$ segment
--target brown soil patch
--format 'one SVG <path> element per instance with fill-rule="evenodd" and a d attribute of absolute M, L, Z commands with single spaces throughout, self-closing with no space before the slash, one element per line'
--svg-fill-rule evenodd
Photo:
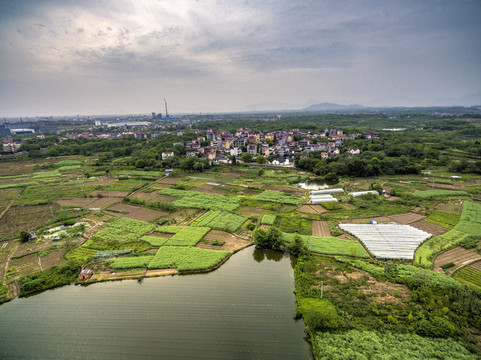
<path fill-rule="evenodd" d="M 462 211 L 462 205 L 460 204 L 451 204 L 439 203 L 441 204 L 437 204 L 435 208 L 436 209 L 440 211 L 451 213 L 455 213 L 460 214 Z"/>
<path fill-rule="evenodd" d="M 434 187 L 432 181 L 430 184 L 429 181 L 426 185 L 430 188 L 434 188 L 443 189 L 453 190 L 456 188 L 452 185 L 448 184 L 444 184 L 434 183 Z"/>
<path fill-rule="evenodd" d="M 299 195 L 304 196 L 306 191 L 307 190 L 305 190 L 298 188 L 292 188 L 277 186 L 265 186 L 264 189 L 269 190 L 279 191 L 287 193 Z"/>
<path fill-rule="evenodd" d="M 49 254 L 43 257 L 39 257 L 39 259 L 41 266 L 43 270 L 65 263 L 67 261 L 63 258 L 63 254 L 64 254 L 69 250 L 65 249 L 60 249 L 49 252 Z"/>
<path fill-rule="evenodd" d="M 392 196 L 391 196 L 386 199 L 389 201 L 394 201 L 400 199 L 400 197 Z"/>
<path fill-rule="evenodd" d="M 357 241 L 354 237 L 347 233 L 344 233 L 344 234 L 337 236 L 337 238 L 351 240 Z"/>
<path fill-rule="evenodd" d="M 171 185 L 176 183 L 182 179 L 178 177 L 174 177 L 168 176 L 162 179 L 157 181 L 157 183 L 165 184 L 169 184 Z"/>
<path fill-rule="evenodd" d="M 220 187 L 207 184 L 203 184 L 192 189 L 193 191 L 210 194 L 219 195 L 224 195 L 226 191 Z"/>
<path fill-rule="evenodd" d="M 298 211 L 306 213 L 315 214 L 321 214 L 329 211 L 320 205 L 301 205 L 298 210 Z"/>
<path fill-rule="evenodd" d="M 233 253 L 248 246 L 252 244 L 252 241 L 244 239 L 226 232 L 216 230 L 212 230 L 203 238 L 210 243 L 206 244 L 205 242 L 199 242 L 196 247 L 204 249 L 222 250 L 226 250 Z M 212 245 L 212 241 L 225 242 L 223 246 Z"/>
<path fill-rule="evenodd" d="M 410 225 L 416 228 L 427 232 L 435 236 L 443 234 L 449 230 L 439 225 L 430 223 L 423 220 L 419 221 L 411 224 Z"/>
<path fill-rule="evenodd" d="M 120 201 L 120 198 L 117 198 L 113 197 L 111 198 L 100 198 L 95 200 L 91 203 L 89 205 L 89 209 L 93 209 L 100 208 L 102 209 L 116 203 Z"/>
<path fill-rule="evenodd" d="M 127 191 L 119 191 L 101 190 L 95 190 L 88 195 L 94 197 L 95 197 L 99 195 L 103 197 L 111 198 L 114 197 L 118 198 L 122 198 L 126 196 L 131 192 Z"/>
<path fill-rule="evenodd" d="M 258 227 L 264 230 L 268 230 L 270 226 L 271 225 L 262 224 L 264 225 L 261 225 Z"/>
<path fill-rule="evenodd" d="M 351 204 L 347 203 L 339 203 L 339 206 L 340 204 L 343 208 L 347 210 L 351 210 L 355 209 L 355 206 Z"/>
<path fill-rule="evenodd" d="M 421 220 L 425 218 L 425 216 L 419 214 L 413 213 L 405 213 L 401 214 L 398 214 L 389 216 L 387 217 L 394 221 L 401 224 L 410 224 Z"/>
<path fill-rule="evenodd" d="M 149 277 L 166 276 L 171 275 L 178 274 L 178 270 L 174 269 L 160 269 L 158 270 L 145 270 L 123 271 L 118 271 L 114 273 L 110 273 L 109 271 L 103 271 L 95 272 L 91 279 L 97 281 L 107 280 L 130 279 L 137 279 L 143 277 Z"/>
<path fill-rule="evenodd" d="M 379 223 L 389 223 L 394 222 L 388 217 L 374 217 L 372 218 L 359 218 L 343 220 L 340 222 L 345 223 L 355 223 L 353 224 L 360 223 L 370 223 L 370 221 L 375 221 Z"/>
<path fill-rule="evenodd" d="M 149 202 L 153 202 L 168 203 L 179 199 L 180 198 L 166 195 L 159 195 L 157 191 L 153 191 L 155 192 L 147 193 L 139 192 L 135 193 L 132 197 Z"/>
<path fill-rule="evenodd" d="M 165 233 L 154 231 L 156 232 L 154 232 L 150 234 L 147 235 L 149 236 L 153 236 L 169 239 L 175 234 L 169 233 Z"/>
<path fill-rule="evenodd" d="M 31 254 L 18 259 L 10 259 L 9 268 L 10 272 L 7 271 L 7 280 L 17 279 L 40 271 L 41 269 L 39 263 L 37 254 Z"/>
<path fill-rule="evenodd" d="M 95 186 L 98 185 L 108 185 L 112 184 L 116 182 L 116 179 L 112 178 L 101 178 L 98 180 L 94 181 L 85 183 L 85 184 L 82 185 L 89 185 Z M 79 185 L 79 186 L 83 186 L 81 185 Z"/>
<path fill-rule="evenodd" d="M 327 221 L 313 221 L 312 224 L 312 235 L 318 237 L 330 237 L 331 233 Z"/>
<path fill-rule="evenodd" d="M 236 212 L 242 215 L 247 216 L 261 216 L 268 212 L 268 210 L 266 210 L 259 208 L 250 207 L 244 206 L 242 206 L 236 210 Z"/>
<path fill-rule="evenodd" d="M 481 261 L 477 261 L 477 262 L 470 264 L 470 268 L 471 267 L 477 270 L 481 271 Z"/>
<path fill-rule="evenodd" d="M 135 206 L 121 203 L 118 203 L 105 210 L 109 214 L 118 217 L 130 218 L 136 220 L 149 221 L 153 220 L 165 214 L 164 212 L 159 211 L 142 207 Z M 120 211 L 127 211 L 127 214 L 118 213 L 109 211 L 109 209 Z"/>
<path fill-rule="evenodd" d="M 194 220 L 197 216 L 198 214 L 202 214 L 206 211 L 203 211 L 198 209 L 183 208 L 171 213 L 167 213 L 164 217 L 165 219 L 170 220 L 174 220 L 174 224 L 173 222 L 172 225 L 185 225 L 189 223 Z"/>
<path fill-rule="evenodd" d="M 441 266 L 445 265 L 452 262 L 456 266 L 448 269 L 451 272 L 462 266 L 481 260 L 481 255 L 477 251 L 477 249 L 465 249 L 461 247 L 455 247 L 437 256 L 434 260 L 434 268 L 436 271 L 443 272 Z"/>
<path fill-rule="evenodd" d="M 383 282 L 375 280 L 373 277 L 369 276 L 369 280 L 367 285 L 359 288 L 359 291 L 367 295 L 373 296 L 373 301 L 377 303 L 382 304 L 389 303 L 397 305 L 401 305 L 407 300 L 411 298 L 411 293 L 407 286 L 388 282 Z"/>
<path fill-rule="evenodd" d="M 71 199 L 61 199 L 57 200 L 57 204 L 61 206 L 71 207 L 73 206 L 85 208 L 88 208 L 90 204 L 96 200 L 97 199 L 91 198 L 73 198 Z"/>

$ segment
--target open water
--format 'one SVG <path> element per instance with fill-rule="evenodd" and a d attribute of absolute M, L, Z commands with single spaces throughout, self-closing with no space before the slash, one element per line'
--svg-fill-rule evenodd
<path fill-rule="evenodd" d="M 202 274 L 145 279 L 140 282 L 131 280 L 95 284 L 87 287 L 69 286 L 47 291 L 28 298 L 17 299 L 0 306 L 0 359 L 281 359 L 312 359 L 309 345 L 304 339 L 304 322 L 294 320 L 295 306 L 293 264 L 295 259 L 279 253 L 256 250 L 250 247 L 234 255 L 216 271 Z"/>

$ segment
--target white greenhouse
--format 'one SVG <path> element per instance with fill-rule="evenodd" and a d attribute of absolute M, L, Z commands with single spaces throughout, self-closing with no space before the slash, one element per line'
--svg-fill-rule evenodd
<path fill-rule="evenodd" d="M 378 191 L 372 190 L 368 190 L 370 191 L 366 191 L 352 192 L 348 194 L 353 197 L 358 197 L 363 195 L 370 194 L 380 195 Z"/>
<path fill-rule="evenodd" d="M 358 238 L 373 255 L 378 258 L 409 259 L 413 259 L 415 250 L 422 243 L 433 235 L 408 225 L 394 224 L 340 224 L 339 227 L 343 230 L 348 232 Z"/>
<path fill-rule="evenodd" d="M 311 191 L 311 195 L 329 194 L 344 193 L 344 190 L 341 188 L 335 188 L 331 189 L 328 189 Z"/>

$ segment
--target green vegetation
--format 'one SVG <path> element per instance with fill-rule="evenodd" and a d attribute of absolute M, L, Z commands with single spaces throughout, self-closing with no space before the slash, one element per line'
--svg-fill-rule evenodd
<path fill-rule="evenodd" d="M 403 333 L 368 331 L 351 330 L 342 334 L 336 333 L 320 333 L 316 335 L 313 343 L 315 358 L 320 359 L 340 360 L 349 359 L 376 359 L 380 360 L 403 359 L 409 360 L 442 359 L 463 360 L 472 359 L 474 360 L 478 358 L 475 354 L 470 353 L 466 348 L 453 339 L 446 339 L 426 338 L 415 334 Z"/>
<path fill-rule="evenodd" d="M 453 228 L 459 221 L 460 218 L 460 214 L 444 212 L 440 211 L 436 211 L 428 216 L 425 220 L 426 221 L 442 226 L 449 229 Z"/>
<path fill-rule="evenodd" d="M 322 206 L 328 210 L 335 210 L 342 209 L 342 206 L 335 202 L 332 202 L 328 203 L 321 203 Z"/>
<path fill-rule="evenodd" d="M 149 263 L 154 259 L 154 255 L 142 255 L 144 256 L 124 257 L 120 258 L 109 261 L 110 266 L 114 269 L 120 270 L 133 269 L 142 269 L 146 268 Z"/>
<path fill-rule="evenodd" d="M 299 216 L 295 216 L 292 214 L 288 214 L 291 216 L 284 216 L 280 217 L 280 221 L 279 228 L 280 230 L 285 232 L 292 233 L 296 232 L 300 234 L 306 235 L 310 235 L 312 232 L 312 221 L 308 219 Z"/>
<path fill-rule="evenodd" d="M 234 232 L 238 230 L 248 219 L 240 215 L 235 214 L 228 212 L 217 210 L 211 210 L 204 214 L 192 222 L 190 226 L 199 227 L 208 227 L 213 229 L 225 231 L 230 232 Z"/>
<path fill-rule="evenodd" d="M 135 177 L 148 178 L 157 178 L 162 176 L 162 173 L 159 171 L 151 171 L 133 170 L 123 170 L 119 172 L 122 175 Z"/>
<path fill-rule="evenodd" d="M 74 261 L 79 264 L 85 264 L 92 260 L 95 254 L 97 254 L 98 250 L 96 249 L 91 249 L 84 246 L 80 246 L 66 253 L 64 256 L 67 261 Z"/>
<path fill-rule="evenodd" d="M 165 246 L 195 246 L 211 229 L 207 227 L 185 227 L 182 229 L 169 239 L 165 244 Z"/>
<path fill-rule="evenodd" d="M 161 237 L 151 236 L 144 236 L 140 239 L 148 243 L 152 246 L 155 247 L 159 247 L 163 245 L 169 240 Z"/>
<path fill-rule="evenodd" d="M 263 216 L 261 219 L 261 224 L 270 225 L 274 225 L 275 222 L 277 218 L 277 216 L 273 214 L 265 214 L 267 215 L 263 215 Z"/>
<path fill-rule="evenodd" d="M 294 196 L 290 196 L 278 191 L 266 190 L 259 194 L 251 196 L 250 198 L 255 200 L 273 202 L 284 204 L 299 205 L 304 201 L 302 198 Z"/>
<path fill-rule="evenodd" d="M 116 257 L 129 254 L 133 251 L 129 249 L 124 249 L 126 250 L 105 250 L 99 251 L 94 255 L 94 259 L 107 259 Z"/>
<path fill-rule="evenodd" d="M 185 228 L 186 227 L 180 226 L 174 226 L 164 225 L 166 226 L 162 226 L 155 229 L 156 232 L 171 233 L 175 234 Z"/>
<path fill-rule="evenodd" d="M 80 265 L 74 261 L 70 261 L 66 263 L 22 278 L 20 282 L 20 296 L 24 296 L 44 290 L 60 286 L 69 284 L 75 281 L 81 269 Z"/>
<path fill-rule="evenodd" d="M 217 265 L 228 256 L 229 252 L 220 250 L 209 250 L 190 247 L 175 247 L 163 246 L 158 250 L 153 259 L 148 265 L 148 269 L 153 269 L 176 268 L 180 271 L 188 271 L 209 269 Z"/>
<path fill-rule="evenodd" d="M 448 249 L 469 240 L 471 237 L 478 237 L 481 232 L 481 204 L 469 202 L 465 202 L 463 206 L 463 210 L 459 221 L 453 229 L 444 234 L 432 238 L 422 244 L 415 253 L 414 263 L 426 267 L 432 267 L 432 260 L 435 254 Z"/>
<path fill-rule="evenodd" d="M 152 224 L 144 221 L 135 220 L 126 218 L 116 218 L 115 220 L 109 223 L 107 228 L 100 231 L 95 234 L 95 237 L 105 240 L 109 241 L 126 242 L 132 242 L 138 239 L 144 235 L 152 231 L 156 226 Z"/>
<path fill-rule="evenodd" d="M 159 191 L 159 194 L 177 197 L 181 197 L 182 198 L 173 202 L 174 206 L 196 208 L 210 210 L 216 210 L 233 211 L 239 207 L 240 198 L 234 197 L 201 193 L 190 191 L 167 188 Z"/>
<path fill-rule="evenodd" d="M 458 280 L 469 285 L 471 285 L 477 287 L 481 289 L 481 271 L 478 270 L 474 268 L 467 266 L 460 269 L 454 273 L 453 277 Z"/>
<path fill-rule="evenodd" d="M 423 199 L 432 198 L 441 198 L 465 196 L 469 196 L 469 193 L 465 191 L 453 190 L 426 190 L 422 191 L 416 191 L 412 193 L 412 196 Z"/>

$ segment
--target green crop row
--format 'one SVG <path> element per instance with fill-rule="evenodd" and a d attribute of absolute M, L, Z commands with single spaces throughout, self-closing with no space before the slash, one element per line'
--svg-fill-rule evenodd
<path fill-rule="evenodd" d="M 178 232 L 168 240 L 165 244 L 165 246 L 195 246 L 211 229 L 207 227 L 185 227 Z"/>
<path fill-rule="evenodd" d="M 152 171 L 132 170 L 123 170 L 119 172 L 121 173 L 119 174 L 127 176 L 144 177 L 159 177 L 163 174 L 159 171 Z"/>
<path fill-rule="evenodd" d="M 154 247 L 159 247 L 163 245 L 167 242 L 168 239 L 160 237 L 152 236 L 144 236 L 140 239 L 148 243 Z"/>
<path fill-rule="evenodd" d="M 228 212 L 216 210 L 211 210 L 198 218 L 192 222 L 191 226 L 198 227 L 207 227 L 212 228 L 217 230 L 221 230 L 229 232 L 234 232 L 242 226 L 247 220 L 246 218 L 240 215 L 235 214 Z"/>
<path fill-rule="evenodd" d="M 471 267 L 464 267 L 454 273 L 453 277 L 458 280 L 467 284 L 476 286 L 477 287 L 481 288 L 481 271 L 478 270 Z"/>
<path fill-rule="evenodd" d="M 411 195 L 415 197 L 424 199 L 429 198 L 442 198 L 454 196 L 469 196 L 469 193 L 465 191 L 451 190 L 426 190 L 422 191 L 416 191 Z"/>
<path fill-rule="evenodd" d="M 275 202 L 277 203 L 297 205 L 301 204 L 303 201 L 303 199 L 299 197 L 285 195 L 284 193 L 277 191 L 270 190 L 266 190 L 261 193 L 256 195 L 251 196 L 250 198 L 253 199 L 261 201 Z"/>
<path fill-rule="evenodd" d="M 105 240 L 109 241 L 124 242 L 131 242 L 135 241 L 155 228 L 155 225 L 144 221 L 135 220 L 127 218 L 116 218 L 115 220 L 109 223 L 107 228 L 100 231 L 95 234 L 95 237 Z"/>
<path fill-rule="evenodd" d="M 344 255 L 362 258 L 371 258 L 364 248 L 358 241 L 338 238 L 334 237 L 326 237 L 322 238 L 313 236 L 299 235 L 303 241 L 308 250 L 315 253 L 331 255 Z M 284 240 L 288 242 L 292 242 L 296 234 L 290 233 L 283 233 Z"/>
<path fill-rule="evenodd" d="M 182 198 L 173 202 L 174 206 L 205 209 L 210 210 L 219 210 L 232 211 L 238 208 L 240 200 L 239 198 L 226 196 L 201 193 L 191 191 L 168 188 L 160 190 L 158 194 L 178 197 Z"/>
<path fill-rule="evenodd" d="M 153 259 L 148 265 L 149 270 L 150 269 L 176 268 L 180 271 L 202 270 L 211 268 L 217 265 L 228 256 L 229 252 L 227 251 L 202 249 L 191 247 L 166 247 L 164 246 L 159 249 Z"/>
<path fill-rule="evenodd" d="M 276 215 L 272 214 L 266 214 L 265 216 L 264 214 L 261 220 L 261 224 L 270 225 L 274 225 L 275 221 L 277 217 Z"/>
<path fill-rule="evenodd" d="M 183 226 L 178 226 L 168 225 L 164 225 L 166 226 L 162 226 L 155 229 L 156 232 L 169 233 L 175 234 L 184 228 Z"/>

